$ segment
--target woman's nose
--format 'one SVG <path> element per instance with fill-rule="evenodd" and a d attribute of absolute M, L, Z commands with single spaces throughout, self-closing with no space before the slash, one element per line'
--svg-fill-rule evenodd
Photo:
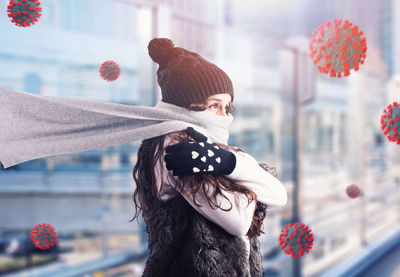
<path fill-rule="evenodd" d="M 219 109 L 217 114 L 220 116 L 226 116 L 225 112 L 220 110 Z"/>

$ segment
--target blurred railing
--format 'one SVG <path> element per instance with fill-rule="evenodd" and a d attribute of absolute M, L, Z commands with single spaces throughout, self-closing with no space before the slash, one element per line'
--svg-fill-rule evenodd
<path fill-rule="evenodd" d="M 329 202 L 325 201 L 320 205 L 316 204 L 319 212 L 305 210 L 303 222 L 312 229 L 314 236 L 314 243 L 313 248 L 309 254 L 303 257 L 304 263 L 303 276 L 318 276 L 330 268 L 332 272 L 340 270 L 334 268 L 342 263 L 346 264 L 347 270 L 359 267 L 356 272 L 361 268 L 364 269 L 400 242 L 400 232 L 390 234 L 392 230 L 400 229 L 400 183 L 398 178 L 390 178 L 396 176 L 398 168 L 392 168 L 390 172 L 386 172 L 384 181 L 378 172 L 370 174 L 364 179 L 369 183 L 374 183 L 375 178 L 379 178 L 379 187 L 366 193 L 362 191 L 360 196 L 356 199 L 348 200 L 343 190 L 347 185 L 337 185 L 338 190 L 333 188 L 331 193 L 321 192 L 325 199 L 334 199 L 335 203 L 330 209 Z M 267 238 L 261 239 L 260 244 L 264 252 L 275 252 L 270 258 L 266 258 L 263 262 L 265 267 L 278 269 L 282 273 L 285 269 L 285 265 L 291 261 L 292 257 L 283 253 L 280 249 L 278 236 L 269 234 Z M 351 255 L 362 255 L 363 252 L 365 260 L 351 258 Z M 382 237 L 386 237 L 389 233 L 390 239 L 381 240 Z M 329 182 L 326 176 L 324 182 Z M 316 216 L 306 216 L 310 213 Z M 268 213 L 266 223 L 268 225 Z M 340 276 L 338 275 L 325 275 L 329 276 Z M 341 271 L 346 272 L 342 267 Z"/>
<path fill-rule="evenodd" d="M 148 250 L 144 248 L 140 248 L 130 251 L 123 252 L 115 255 L 110 255 L 94 261 L 87 263 L 78 265 L 73 267 L 69 266 L 68 267 L 62 266 L 56 270 L 39 270 L 33 269 L 25 273 L 30 275 L 30 273 L 35 274 L 32 276 L 53 277 L 71 277 L 82 276 L 86 274 L 91 274 L 97 271 L 102 271 L 122 265 L 133 262 L 140 262 L 144 260 L 149 254 Z M 18 274 L 9 274 L 8 277 L 18 276 Z"/>

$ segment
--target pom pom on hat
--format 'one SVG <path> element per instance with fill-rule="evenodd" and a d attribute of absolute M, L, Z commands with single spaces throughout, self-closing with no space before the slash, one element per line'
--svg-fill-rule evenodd
<path fill-rule="evenodd" d="M 148 47 L 148 51 L 149 55 L 154 62 L 158 64 L 162 64 L 165 63 L 171 50 L 174 49 L 174 45 L 172 41 L 170 39 L 164 38 L 153 38 L 149 43 Z"/>

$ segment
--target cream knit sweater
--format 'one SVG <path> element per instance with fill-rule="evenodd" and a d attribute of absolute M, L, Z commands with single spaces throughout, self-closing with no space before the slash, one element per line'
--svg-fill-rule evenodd
<path fill-rule="evenodd" d="M 242 237 L 247 246 L 247 253 L 249 256 L 250 247 L 248 238 L 245 236 L 250 228 L 255 208 L 255 202 L 253 201 L 247 206 L 248 201 L 245 195 L 237 192 L 230 192 L 224 191 L 225 196 L 232 202 L 232 208 L 229 212 L 221 209 L 212 209 L 209 204 L 203 192 L 200 190 L 196 196 L 201 207 L 198 207 L 193 201 L 192 197 L 184 193 L 182 195 L 192 207 L 209 220 L 220 226 L 230 234 Z M 255 158 L 248 154 L 243 152 L 233 152 L 236 157 L 236 166 L 232 173 L 226 176 L 240 182 L 256 193 L 258 201 L 266 204 L 270 207 L 284 206 L 287 201 L 287 192 L 284 186 L 279 180 L 259 166 Z M 164 160 L 164 150 L 156 164 L 155 170 L 156 182 L 158 190 L 158 196 L 160 200 L 165 201 L 179 193 L 174 187 L 178 176 L 173 176 L 172 171 L 167 170 Z M 223 197 L 219 195 L 217 200 L 225 210 L 230 208 L 230 203 Z M 164 146 L 172 144 L 169 136 L 166 136 Z M 163 168 L 164 175 L 162 177 L 164 185 L 161 191 L 161 185 L 161 168 Z M 211 196 L 213 191 L 208 188 L 207 194 Z"/>

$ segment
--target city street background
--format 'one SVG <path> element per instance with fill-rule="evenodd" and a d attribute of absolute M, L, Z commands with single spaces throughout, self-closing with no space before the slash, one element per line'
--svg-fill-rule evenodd
<path fill-rule="evenodd" d="M 156 80 L 157 66 L 148 55 L 147 45 L 153 37 L 168 37 L 178 46 L 196 52 L 225 71 L 233 82 L 235 97 L 229 144 L 237 146 L 252 155 L 259 161 L 274 167 L 288 192 L 288 204 L 280 208 L 270 208 L 264 221 L 264 233 L 260 238 L 265 276 L 353 276 L 394 277 L 400 275 L 400 146 L 388 141 L 380 127 L 380 115 L 391 102 L 400 101 L 400 0 L 66 0 L 41 0 L 42 16 L 36 24 L 26 28 L 15 26 L 7 15 L 8 0 L 0 0 L 0 87 L 37 94 L 79 99 L 104 101 L 132 105 L 154 106 L 162 95 Z M 140 276 L 146 259 L 147 239 L 143 220 L 128 222 L 135 214 L 134 204 L 131 198 L 135 188 L 132 172 L 140 141 L 96 150 L 32 160 L 6 169 L 0 167 L 0 276 Z M 351 69 L 351 75 L 340 79 L 319 73 L 309 56 L 309 40 L 319 25 L 335 19 L 347 19 L 364 32 L 368 47 L 366 61 L 357 72 Z M 282 228 L 297 218 L 310 228 L 314 235 L 313 247 L 309 253 L 298 259 L 300 266 L 280 249 L 279 235 Z M 57 249 L 48 253 L 30 250 L 30 230 L 39 223 L 50 223 L 58 233 Z M 121 67 L 121 76 L 114 82 L 104 81 L 99 74 L 99 67 L 106 60 L 116 61 Z M 358 198 L 352 199 L 346 195 L 346 186 L 356 184 L 362 192 Z"/>

